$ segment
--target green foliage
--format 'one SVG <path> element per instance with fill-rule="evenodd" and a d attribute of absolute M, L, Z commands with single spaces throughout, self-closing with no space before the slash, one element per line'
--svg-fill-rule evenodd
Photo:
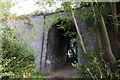
<path fill-rule="evenodd" d="M 28 51 L 26 45 L 24 45 L 24 43 L 20 40 L 18 38 L 17 34 L 14 30 L 9 27 L 6 27 L 2 29 L 3 33 L 1 34 L 3 35 L 2 38 L 2 60 L 1 58 L 2 64 L 2 73 L 0 73 L 0 76 L 8 76 L 16 78 L 21 77 L 23 77 L 23 74 L 26 73 L 31 73 L 34 69 L 34 57 L 32 53 Z"/>
<path fill-rule="evenodd" d="M 58 29 L 67 30 L 65 29 L 70 30 L 71 29 L 72 21 L 71 23 L 70 18 L 64 17 L 59 20 L 62 21 L 61 23 L 57 25 Z"/>
<path fill-rule="evenodd" d="M 43 78 L 44 76 L 48 76 L 49 74 L 50 73 L 45 73 L 33 72 L 31 78 Z"/>
<path fill-rule="evenodd" d="M 6 1 L 0 0 L 0 15 L 1 13 L 0 18 L 0 23 L 6 21 L 8 17 L 9 15 L 10 17 L 9 10 L 10 8 L 13 4 L 9 1 L 11 0 L 4 0 Z"/>
<path fill-rule="evenodd" d="M 71 38 L 75 36 L 76 36 L 77 33 L 76 32 L 75 27 L 72 21 L 71 22 L 71 17 L 63 17 L 60 19 L 58 20 L 62 22 L 59 24 L 57 24 L 56 28 L 57 26 L 57 29 L 65 31 L 64 32 L 64 34 L 63 35 L 68 37 L 72 37 Z"/>
<path fill-rule="evenodd" d="M 106 3 L 108 4 L 104 3 L 99 3 L 100 9 L 103 15 L 105 20 L 108 20 L 109 18 L 110 13 L 111 15 L 111 3 Z"/>
<path fill-rule="evenodd" d="M 62 6 L 64 10 L 65 11 L 70 11 L 71 9 L 71 2 L 64 2 L 63 4 L 62 2 Z"/>
<path fill-rule="evenodd" d="M 81 5 L 82 7 L 81 8 L 83 11 L 81 16 L 80 14 L 80 18 L 81 20 L 86 22 L 86 24 L 89 24 L 90 20 L 96 21 L 92 24 L 94 25 L 90 25 L 95 27 L 89 28 L 89 32 L 85 34 L 90 35 L 92 35 L 90 34 L 94 32 L 99 28 L 97 27 L 101 27 L 100 23 L 101 25 L 100 21 L 101 22 L 99 13 L 97 13 L 97 11 L 95 7 L 96 6 L 92 6 L 95 4 L 89 2 L 85 3 L 87 2 L 83 2 Z M 110 8 L 110 3 L 105 4 L 107 3 L 98 3 L 98 4 L 100 7 L 100 9 L 103 15 L 105 22 L 105 24 L 109 24 L 110 23 L 111 25 L 111 19 L 110 14 L 111 14 L 110 10 L 111 6 Z"/>
<path fill-rule="evenodd" d="M 114 78 L 119 79 L 120 75 L 119 74 L 119 66 L 117 65 L 120 65 L 120 63 L 119 62 L 112 64 L 109 62 L 108 56 L 102 53 L 99 53 L 99 54 L 94 51 L 89 52 L 91 53 L 86 54 L 82 54 L 82 58 L 83 56 L 85 58 L 89 61 L 85 63 L 76 63 L 78 64 L 74 65 L 80 69 L 79 72 L 79 77 L 82 78 L 94 78 L 98 79 L 103 78 L 109 78 L 107 79 L 111 78 Z"/>
<path fill-rule="evenodd" d="M 80 17 L 81 20 L 84 21 L 88 21 L 86 20 L 91 19 L 95 16 L 93 14 L 95 13 L 91 10 L 90 10 L 88 11 L 83 12 L 81 16 Z"/>

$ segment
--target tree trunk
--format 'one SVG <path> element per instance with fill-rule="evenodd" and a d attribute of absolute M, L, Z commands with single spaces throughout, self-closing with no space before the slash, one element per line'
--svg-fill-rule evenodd
<path fill-rule="evenodd" d="M 72 15 L 75 25 L 77 31 L 80 41 L 83 51 L 85 54 L 87 52 L 85 46 L 84 41 L 83 43 L 83 39 L 78 26 L 76 19 L 74 15 L 74 13 L 72 9 L 71 8 Z"/>
<path fill-rule="evenodd" d="M 97 29 L 97 35 L 98 43 L 100 50 L 102 50 L 102 46 L 101 41 L 99 29 Z M 91 3 L 91 4 L 93 8 L 94 16 L 96 15 L 95 9 L 93 3 Z M 97 20 L 95 16 L 95 27 L 97 23 L 96 24 Z"/>
<path fill-rule="evenodd" d="M 118 47 L 119 47 L 118 36 L 118 21 L 117 17 L 116 4 L 115 2 L 111 2 L 111 8 L 113 20 L 113 24 L 115 31 L 115 39 L 116 37 L 115 41 Z"/>
<path fill-rule="evenodd" d="M 116 60 L 114 56 L 112 51 L 110 42 L 108 34 L 105 23 L 102 13 L 97 2 L 95 2 L 95 6 L 98 12 L 100 17 L 101 23 L 102 27 L 101 25 L 103 33 L 106 45 L 106 49 L 111 62 L 114 63 Z"/>

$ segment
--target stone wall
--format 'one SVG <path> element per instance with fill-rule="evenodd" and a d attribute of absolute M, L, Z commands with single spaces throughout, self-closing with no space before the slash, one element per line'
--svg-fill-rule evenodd
<path fill-rule="evenodd" d="M 64 12 L 58 12 L 58 13 L 43 15 L 36 15 L 32 17 L 22 20 L 12 20 L 8 22 L 9 25 L 15 27 L 20 35 L 20 36 L 29 46 L 28 48 L 34 52 L 36 66 L 36 70 L 42 73 L 50 72 L 50 71 L 59 66 L 55 66 L 61 64 L 60 66 L 64 64 L 61 63 L 64 63 L 65 59 L 66 49 L 67 42 L 66 44 L 66 38 L 64 38 L 58 30 L 53 27 L 54 23 L 54 19 L 56 18 L 56 20 L 62 17 L 70 17 L 70 13 L 68 11 L 67 14 Z M 96 39 L 96 33 L 92 33 L 92 35 L 88 35 L 86 34 L 90 32 L 89 29 L 90 28 L 94 26 L 89 26 L 92 24 L 89 24 L 80 20 L 80 15 L 82 14 L 83 10 L 77 10 L 77 11 L 75 15 L 76 18 L 79 26 L 79 28 L 83 36 L 87 50 L 89 50 L 89 48 L 93 48 L 95 47 Z M 81 50 L 81 49 L 80 45 L 78 49 Z M 56 59 L 56 63 L 54 64 L 55 59 Z M 79 61 L 80 59 L 80 55 L 78 55 L 79 57 Z M 56 16 L 58 17 L 53 17 Z M 52 21 L 51 19 L 52 17 Z M 52 27 L 54 28 L 51 28 Z"/>

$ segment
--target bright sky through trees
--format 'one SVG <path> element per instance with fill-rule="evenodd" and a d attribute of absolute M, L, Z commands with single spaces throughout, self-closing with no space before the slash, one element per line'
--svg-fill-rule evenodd
<path fill-rule="evenodd" d="M 12 0 L 12 1 L 15 5 L 10 9 L 10 13 L 15 14 L 17 16 L 24 15 L 25 14 L 29 14 L 36 11 L 37 10 L 43 13 L 48 12 L 48 13 L 53 12 L 58 8 L 60 8 L 63 1 L 64 2 L 69 1 L 70 2 L 74 1 L 75 3 L 75 1 L 82 2 L 80 1 L 85 2 L 97 1 L 95 0 Z M 110 2 L 108 1 L 114 2 L 112 1 L 116 2 L 120 1 L 120 0 L 97 0 L 99 2 Z M 50 1 L 49 2 L 53 1 L 56 3 L 50 6 L 49 5 L 44 3 L 46 1 Z M 43 6 L 38 5 L 40 6 L 36 5 L 37 1 L 38 2 Z M 7 0 L 3 0 L 1 1 L 5 1 Z M 41 4 L 42 3 L 44 4 Z"/>
<path fill-rule="evenodd" d="M 37 10 L 38 10 L 44 13 L 45 12 L 53 12 L 58 8 L 60 7 L 62 2 L 61 1 L 57 1 L 56 4 L 52 5 L 53 6 L 45 5 L 45 4 L 42 6 L 38 5 L 40 6 L 36 5 L 36 2 L 40 0 L 14 0 L 13 1 L 15 5 L 10 9 L 10 11 L 12 14 L 16 14 L 16 16 L 27 14 L 29 14 Z"/>

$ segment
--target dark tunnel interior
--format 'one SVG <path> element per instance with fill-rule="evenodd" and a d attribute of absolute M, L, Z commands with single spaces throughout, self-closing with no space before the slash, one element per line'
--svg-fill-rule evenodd
<path fill-rule="evenodd" d="M 62 29 L 59 30 L 57 25 L 58 25 L 62 22 L 60 22 L 56 23 L 49 31 L 48 36 L 48 43 L 47 47 L 48 45 L 47 50 L 49 54 L 49 55 L 53 56 L 53 68 L 56 69 L 67 64 L 75 63 L 79 61 L 77 59 L 76 46 L 75 48 L 72 42 L 72 38 L 74 39 L 76 38 L 76 34 L 73 36 L 71 37 L 73 38 L 66 36 L 63 34 L 67 31 L 66 30 L 62 30 Z"/>

